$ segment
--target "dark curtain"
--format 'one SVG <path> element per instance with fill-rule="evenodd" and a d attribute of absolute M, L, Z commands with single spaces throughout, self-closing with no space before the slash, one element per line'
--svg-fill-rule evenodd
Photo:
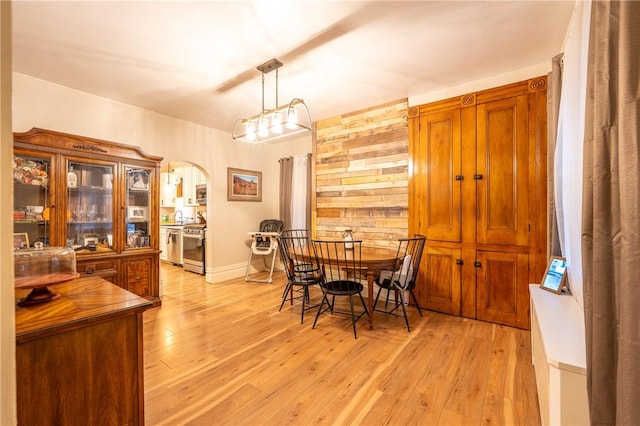
<path fill-rule="evenodd" d="M 294 228 L 311 230 L 312 200 L 312 182 L 313 177 L 312 154 L 310 153 L 303 157 L 288 157 L 280 159 L 280 218 L 284 221 L 285 225 L 284 229 L 290 229 Z M 295 201 L 292 189 L 294 178 L 298 183 L 302 177 L 306 177 L 306 184 L 304 192 L 304 200 L 299 195 L 299 190 Z"/>
<path fill-rule="evenodd" d="M 592 425 L 634 425 L 640 422 L 640 285 L 638 278 L 640 267 L 640 2 L 626 1 L 592 1 L 591 13 L 584 150 L 583 246 L 584 303 L 587 361 L 587 382 L 591 421 Z"/>
<path fill-rule="evenodd" d="M 307 174 L 306 197 L 305 203 L 306 207 L 306 225 L 305 229 L 311 230 L 312 226 L 312 206 L 313 174 L 313 163 L 312 165 L 313 158 L 312 154 L 308 152 L 307 156 L 306 171 Z"/>
<path fill-rule="evenodd" d="M 280 185 L 279 210 L 280 218 L 284 223 L 284 230 L 291 229 L 291 200 L 292 194 L 291 189 L 292 185 L 293 163 L 293 157 L 286 157 L 279 160 L 280 166 Z"/>

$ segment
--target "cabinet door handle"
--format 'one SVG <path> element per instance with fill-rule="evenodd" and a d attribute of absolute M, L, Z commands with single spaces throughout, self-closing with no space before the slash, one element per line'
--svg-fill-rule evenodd
<path fill-rule="evenodd" d="M 464 180 L 464 176 L 462 175 L 456 175 L 455 178 L 456 181 L 460 181 Z"/>
<path fill-rule="evenodd" d="M 475 261 L 474 264 L 475 267 L 481 267 L 481 262 L 477 261 Z"/>
<path fill-rule="evenodd" d="M 463 259 L 456 259 L 456 265 L 463 265 L 464 263 Z"/>
<path fill-rule="evenodd" d="M 481 174 L 476 174 L 472 177 L 476 180 L 478 180 L 483 179 L 483 175 Z"/>
<path fill-rule="evenodd" d="M 93 274 L 95 272 L 95 268 L 92 266 L 88 266 L 90 267 L 87 267 L 86 273 L 89 274 Z"/>

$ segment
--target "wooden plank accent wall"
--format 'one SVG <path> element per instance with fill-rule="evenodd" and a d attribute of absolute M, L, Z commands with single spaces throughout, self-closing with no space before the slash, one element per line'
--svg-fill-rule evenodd
<path fill-rule="evenodd" d="M 408 144 L 407 99 L 382 105 L 316 122 L 316 141 L 314 145 L 315 171 L 315 198 L 314 209 L 315 225 L 314 234 L 316 238 L 327 239 L 340 238 L 344 229 L 353 229 L 355 239 L 363 239 L 363 244 L 397 248 L 397 239 L 408 236 L 408 167 L 409 163 Z"/>

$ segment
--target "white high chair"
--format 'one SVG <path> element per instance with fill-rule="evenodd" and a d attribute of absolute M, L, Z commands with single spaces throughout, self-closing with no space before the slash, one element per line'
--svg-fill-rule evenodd
<path fill-rule="evenodd" d="M 260 222 L 260 231 L 248 233 L 252 240 L 249 257 L 246 270 L 245 281 L 250 282 L 273 282 L 272 277 L 278 250 L 278 245 L 277 238 L 283 230 L 284 222 L 279 220 L 271 219 L 267 219 Z M 263 256 L 263 260 L 265 267 L 270 273 L 267 279 L 262 280 L 251 277 L 250 272 L 252 264 L 252 258 L 254 254 Z M 266 259 L 270 255 L 272 256 L 270 268 L 266 263 Z"/>

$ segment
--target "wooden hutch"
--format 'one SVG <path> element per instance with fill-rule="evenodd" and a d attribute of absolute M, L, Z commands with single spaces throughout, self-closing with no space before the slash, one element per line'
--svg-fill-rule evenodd
<path fill-rule="evenodd" d="M 77 269 L 81 276 L 98 276 L 153 302 L 155 306 L 160 305 L 159 282 L 159 173 L 162 158 L 146 154 L 139 147 L 35 128 L 27 132 L 14 134 L 14 162 L 13 166 L 14 188 L 14 249 L 18 250 L 40 243 L 44 246 L 72 246 L 76 251 Z"/>

